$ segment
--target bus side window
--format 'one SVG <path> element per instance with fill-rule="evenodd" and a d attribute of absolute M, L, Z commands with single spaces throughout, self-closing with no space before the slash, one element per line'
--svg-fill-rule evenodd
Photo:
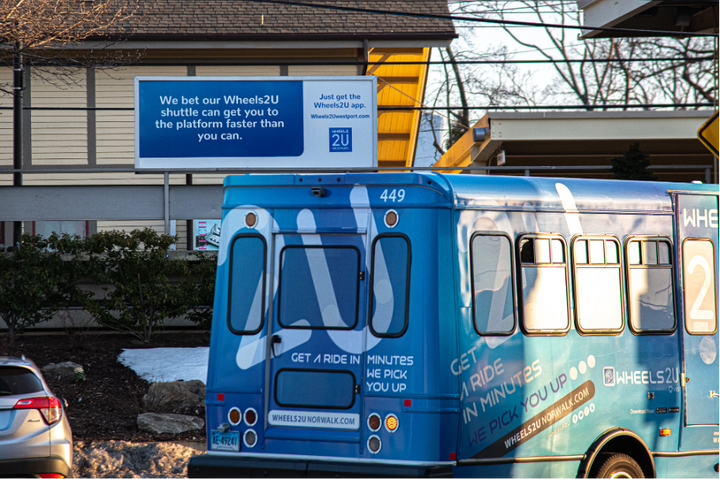
<path fill-rule="evenodd" d="M 570 329 L 569 314 L 567 266 L 564 239 L 559 235 L 523 235 L 518 240 L 518 255 L 521 263 L 519 283 L 521 305 L 522 329 L 528 334 L 565 334 Z"/>
<path fill-rule="evenodd" d="M 572 249 L 573 253 L 575 302 L 577 314 L 577 330 L 585 334 L 599 334 L 618 333 L 623 329 L 624 317 L 622 272 L 619 256 L 619 243 L 616 238 L 605 236 L 578 236 L 573 240 Z"/>
<path fill-rule="evenodd" d="M 511 334 L 515 327 L 514 288 L 512 277 L 513 270 L 510 238 L 500 234 L 475 234 L 471 240 L 471 274 L 473 293 L 473 308 L 474 324 L 477 334 L 486 335 L 490 334 L 499 335 Z"/>
<path fill-rule="evenodd" d="M 373 241 L 371 270 L 372 276 L 370 284 L 372 289 L 370 296 L 371 300 L 370 329 L 373 335 L 380 337 L 398 337 L 403 335 L 408 326 L 408 317 L 411 253 L 409 241 L 405 235 L 380 235 Z"/>
<path fill-rule="evenodd" d="M 229 257 L 229 270 L 228 327 L 234 334 L 256 334 L 262 329 L 263 321 L 265 294 L 266 245 L 264 237 L 257 235 L 241 235 L 235 237 L 231 243 Z"/>
<path fill-rule="evenodd" d="M 666 238 L 658 237 L 631 237 L 626 244 L 628 263 L 628 297 L 630 325 L 634 333 L 671 333 L 675 327 L 675 318 L 672 257 L 671 253 L 671 244 Z"/>
<path fill-rule="evenodd" d="M 715 258 L 714 245 L 709 239 L 685 239 L 682 246 L 685 316 L 686 329 L 688 333 L 701 335 L 714 334 L 717 330 L 717 286 L 715 282 Z"/>

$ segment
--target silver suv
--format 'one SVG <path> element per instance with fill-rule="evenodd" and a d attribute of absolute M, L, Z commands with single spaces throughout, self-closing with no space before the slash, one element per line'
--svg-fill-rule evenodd
<path fill-rule="evenodd" d="M 67 477 L 71 475 L 73 447 L 71 430 L 64 411 L 63 400 L 53 395 L 43 378 L 39 368 L 31 361 L 25 358 L 0 356 L 0 476 L 11 477 L 43 477 L 50 478 Z"/>

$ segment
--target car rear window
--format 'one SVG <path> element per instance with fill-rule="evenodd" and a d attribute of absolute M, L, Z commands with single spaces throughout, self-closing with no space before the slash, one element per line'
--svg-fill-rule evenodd
<path fill-rule="evenodd" d="M 15 395 L 20 395 L 43 391 L 43 385 L 39 378 L 31 371 L 23 367 L 7 366 L 0 366 L 0 396 Z"/>

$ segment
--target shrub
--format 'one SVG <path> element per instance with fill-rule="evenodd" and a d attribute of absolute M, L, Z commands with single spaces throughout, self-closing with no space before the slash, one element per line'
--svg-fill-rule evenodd
<path fill-rule="evenodd" d="M 212 318 L 216 265 L 216 256 L 205 252 L 194 252 L 192 261 L 168 259 L 167 251 L 175 241 L 174 236 L 160 235 L 150 228 L 129 233 L 115 231 L 99 233 L 85 239 L 74 236 L 53 234 L 47 239 L 37 236 L 24 235 L 13 253 L 0 253 L 0 316 L 7 325 L 11 342 L 28 327 L 49 319 L 56 313 L 71 307 L 79 307 L 90 313 L 97 323 L 110 328 L 131 333 L 148 343 L 157 330 L 163 327 L 166 319 L 185 315 L 190 320 L 208 329 Z M 106 292 L 101 299 L 78 285 L 83 277 L 89 277 Z M 77 325 L 73 314 L 67 313 L 63 321 L 69 334 L 71 344 L 75 345 L 74 334 Z"/>
<path fill-rule="evenodd" d="M 56 312 L 63 302 L 63 294 L 70 291 L 63 282 L 64 265 L 59 251 L 48 250 L 48 241 L 39 236 L 23 235 L 19 240 L 17 246 L 11 253 L 0 253 L 0 316 L 5 322 L 8 328 L 10 342 L 14 341 L 23 331 L 27 327 L 48 319 Z"/>
<path fill-rule="evenodd" d="M 193 251 L 194 259 L 189 262 L 190 273 L 184 280 L 182 286 L 189 307 L 186 313 L 186 318 L 198 324 L 202 329 L 209 329 L 212 321 L 213 306 L 217 265 L 217 255 L 202 251 Z"/>
<path fill-rule="evenodd" d="M 150 228 L 129 233 L 114 231 L 95 234 L 87 240 L 86 245 L 93 277 L 98 284 L 105 284 L 106 298 L 89 303 L 88 308 L 99 323 L 110 328 L 128 332 L 148 343 L 157 330 L 163 327 L 165 319 L 181 316 L 194 305 L 184 292 L 182 278 L 187 277 L 190 271 L 187 261 L 171 261 L 167 256 L 168 249 L 176 241 L 172 235 L 160 235 Z"/>

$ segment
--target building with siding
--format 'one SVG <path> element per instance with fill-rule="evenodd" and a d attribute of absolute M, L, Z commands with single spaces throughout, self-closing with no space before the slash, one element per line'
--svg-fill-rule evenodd
<path fill-rule="evenodd" d="M 78 68 L 68 81 L 58 81 L 55 77 L 26 68 L 24 97 L 23 186 L 163 185 L 163 175 L 134 173 L 134 76 L 297 76 L 374 75 L 378 77 L 378 166 L 412 166 L 420 121 L 420 110 L 387 110 L 382 107 L 414 107 L 422 103 L 427 73 L 427 64 L 396 65 L 385 62 L 427 62 L 430 48 L 447 46 L 456 36 L 452 21 L 431 16 L 449 14 L 446 0 L 309 0 L 310 6 L 242 0 L 140 0 L 137 14 L 98 37 L 71 47 L 83 52 L 115 40 L 109 49 L 133 55 L 140 53 L 139 60 L 113 69 Z M 48 230 L 84 234 L 105 230 L 150 227 L 164 231 L 164 222 L 156 220 L 107 220 L 100 217 L 69 221 L 61 217 L 42 222 L 23 216 L 23 232 L 47 234 Z M 12 96 L 0 96 L 0 188 L 13 185 L 13 145 Z M 171 174 L 170 185 L 221 185 L 224 175 L 199 175 Z M 12 245 L 11 203 L 0 209 L 0 245 Z M 178 248 L 186 247 L 189 222 L 174 221 L 171 230 L 179 236 Z M 9 84 L 13 81 L 10 67 L 0 69 L 0 82 Z M 427 13 L 430 17 L 414 17 L 395 15 L 387 12 Z M 344 11 L 334 7 L 360 8 L 368 11 Z"/>

